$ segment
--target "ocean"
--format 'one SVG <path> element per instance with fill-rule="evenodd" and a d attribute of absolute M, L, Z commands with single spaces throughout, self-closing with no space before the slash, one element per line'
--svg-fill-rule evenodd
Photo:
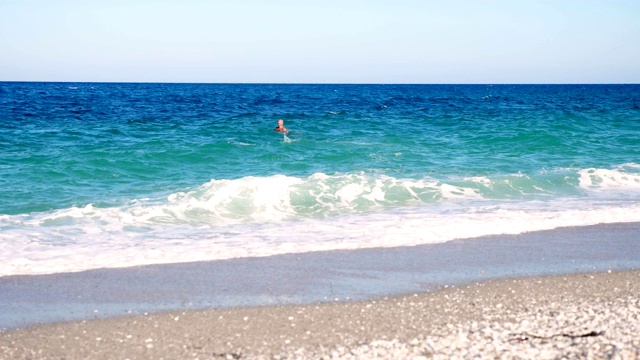
<path fill-rule="evenodd" d="M 40 83 L 0 82 L 0 276 L 75 272 L 89 269 L 265 256 L 330 250 L 423 245 L 498 234 L 515 234 L 571 226 L 640 221 L 640 85 L 371 85 Z M 272 131 L 279 119 L 284 119 L 289 135 Z"/>

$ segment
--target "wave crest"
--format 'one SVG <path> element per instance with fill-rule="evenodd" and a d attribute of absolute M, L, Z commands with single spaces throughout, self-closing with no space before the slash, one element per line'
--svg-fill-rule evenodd
<path fill-rule="evenodd" d="M 634 190 L 640 190 L 640 165 L 632 163 L 622 165 L 611 170 L 607 169 L 588 168 L 579 171 L 579 186 L 585 190 L 597 192 L 612 191 L 616 192 Z"/>
<path fill-rule="evenodd" d="M 377 212 L 397 208 L 435 206 L 483 201 L 493 202 L 506 200 L 525 201 L 554 197 L 597 196 L 604 194 L 611 196 L 620 193 L 628 198 L 630 190 L 640 190 L 640 167 L 628 164 L 612 170 L 591 168 L 578 170 L 563 169 L 533 175 L 519 174 L 495 176 L 482 176 L 448 180 L 426 179 L 401 179 L 386 175 L 361 173 L 332 175 L 317 173 L 305 178 L 280 175 L 213 180 L 187 191 L 173 193 L 163 198 L 134 200 L 122 206 L 102 208 L 90 205 L 59 210 L 52 212 L 26 216 L 28 220 L 17 218 L 12 221 L 36 221 L 45 226 L 62 226 L 89 221 L 104 226 L 108 224 L 139 227 L 169 224 L 199 226 L 224 226 L 238 224 L 278 222 L 288 220 L 321 219 L 354 214 Z M 4 219 L 1 223 L 7 224 L 8 220 Z"/>

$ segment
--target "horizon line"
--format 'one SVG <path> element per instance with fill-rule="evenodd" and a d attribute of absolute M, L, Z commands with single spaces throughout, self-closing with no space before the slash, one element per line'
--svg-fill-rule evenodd
<path fill-rule="evenodd" d="M 428 85 L 486 85 L 640 85 L 640 82 L 636 83 L 632 82 L 627 83 L 619 82 L 620 83 L 612 82 L 569 82 L 565 83 L 543 82 L 538 83 L 530 82 L 514 83 L 509 82 L 505 83 L 467 83 L 463 82 L 439 83 L 404 83 L 400 82 L 396 83 L 383 83 L 371 82 L 373 83 L 359 82 L 350 83 L 346 82 L 338 82 L 334 83 L 326 82 L 241 82 L 187 82 L 155 81 L 71 81 L 33 80 L 0 80 L 0 83 L 57 83 L 94 84 L 165 84 L 204 85 L 415 85 L 419 86 Z"/>

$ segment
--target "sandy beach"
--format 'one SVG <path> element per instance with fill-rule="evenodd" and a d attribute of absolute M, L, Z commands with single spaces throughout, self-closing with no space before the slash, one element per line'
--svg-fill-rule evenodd
<path fill-rule="evenodd" d="M 340 302 L 309 305 L 220 309 L 168 312 L 129 317 L 48 325 L 0 333 L 0 357 L 8 359 L 249 359 L 352 359 L 499 358 L 611 358 L 636 359 L 640 353 L 640 271 L 580 274 L 568 276 L 498 280 L 449 288 L 430 293 L 416 294 L 359 302 Z"/>
<path fill-rule="evenodd" d="M 336 252 L 326 252 L 212 262 L 164 265 L 36 276 L 13 276 L 0 278 L 0 329 L 0 358 L 5 359 L 217 359 L 324 359 L 525 358 L 615 358 L 632 359 L 640 357 L 640 249 L 638 245 L 639 223 L 561 229 L 534 233 L 464 240 L 428 246 Z"/>

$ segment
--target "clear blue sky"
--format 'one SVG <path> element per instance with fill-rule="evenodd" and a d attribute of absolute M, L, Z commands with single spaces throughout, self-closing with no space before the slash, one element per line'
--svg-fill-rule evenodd
<path fill-rule="evenodd" d="M 640 0 L 235 0 L 0 0 L 0 81 L 113 81 L 136 82 L 260 82 L 291 83 L 640 83 Z"/>

